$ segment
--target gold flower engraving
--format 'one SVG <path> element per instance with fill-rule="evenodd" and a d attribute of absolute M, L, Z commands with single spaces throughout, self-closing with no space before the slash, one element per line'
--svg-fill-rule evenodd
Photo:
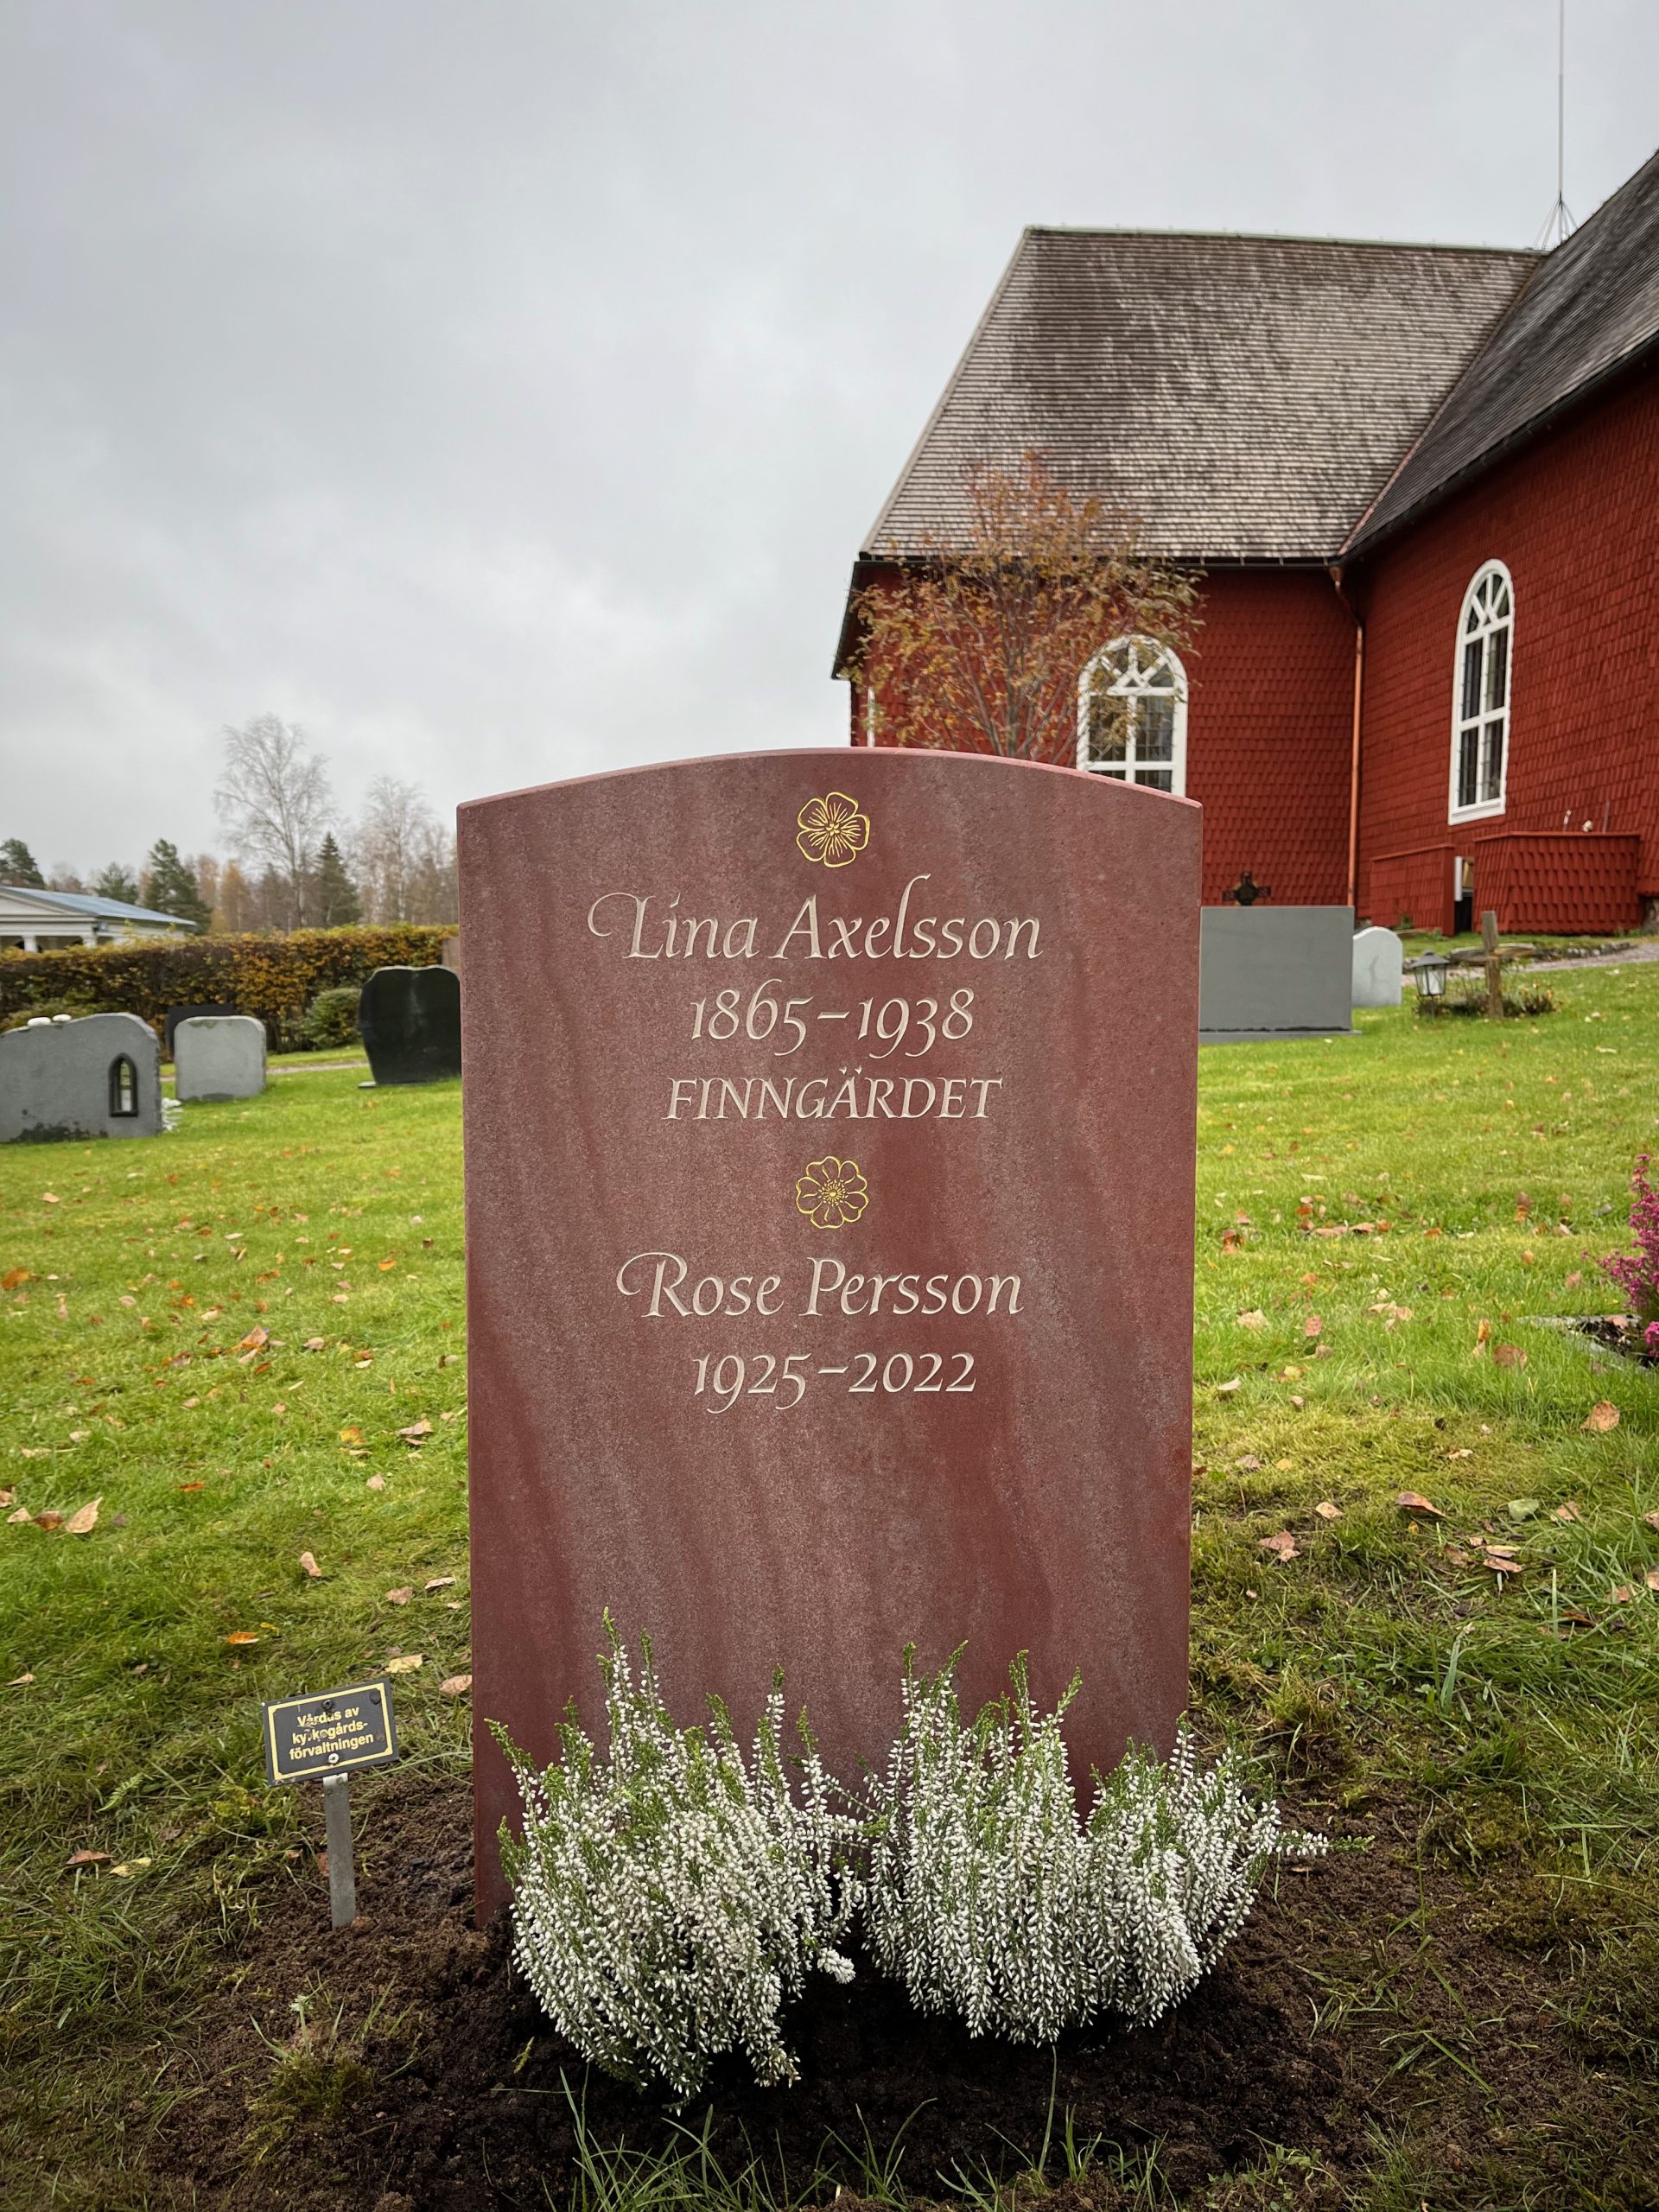
<path fill-rule="evenodd" d="M 835 1230 L 857 1222 L 868 1203 L 868 1185 L 856 1163 L 830 1155 L 809 1164 L 796 1186 L 797 1211 L 809 1217 L 816 1227 Z"/>
<path fill-rule="evenodd" d="M 849 865 L 867 845 L 870 832 L 870 821 L 859 809 L 855 800 L 844 793 L 835 791 L 807 802 L 798 816 L 798 847 L 808 860 L 833 868 Z"/>

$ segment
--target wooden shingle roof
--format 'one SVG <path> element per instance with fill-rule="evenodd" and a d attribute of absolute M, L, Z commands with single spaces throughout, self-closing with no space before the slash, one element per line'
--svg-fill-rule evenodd
<path fill-rule="evenodd" d="M 964 472 L 976 463 L 1010 464 L 1033 448 L 1070 488 L 1138 518 L 1150 548 L 1169 557 L 1217 562 L 1331 561 L 1538 264 L 1535 253 L 1294 238 L 1027 229 L 934 414 L 861 550 L 861 562 L 909 558 L 965 541 Z"/>
<path fill-rule="evenodd" d="M 1366 547 L 1390 531 L 1659 344 L 1659 155 L 1655 156 L 1541 264 L 1351 536 L 1346 551 Z"/>

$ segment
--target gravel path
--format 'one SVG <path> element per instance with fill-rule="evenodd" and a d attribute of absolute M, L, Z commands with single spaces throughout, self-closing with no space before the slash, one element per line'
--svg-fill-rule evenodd
<path fill-rule="evenodd" d="M 1517 971 L 1523 974 L 1609 968 L 1659 961 L 1659 938 L 1644 938 L 1635 942 L 1628 951 L 1579 958 L 1528 962 Z"/>

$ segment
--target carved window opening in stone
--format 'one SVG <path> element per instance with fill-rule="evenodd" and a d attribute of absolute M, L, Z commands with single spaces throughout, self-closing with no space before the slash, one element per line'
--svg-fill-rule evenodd
<path fill-rule="evenodd" d="M 1460 610 L 1453 680 L 1453 704 L 1449 819 L 1454 822 L 1500 814 L 1504 810 L 1513 647 L 1513 587 L 1508 570 L 1500 562 L 1484 563 L 1471 581 Z"/>
<path fill-rule="evenodd" d="M 134 1062 L 128 1055 L 118 1055 L 111 1064 L 109 1076 L 110 1112 L 111 1117 L 136 1117 L 139 1112 L 137 1071 Z"/>
<path fill-rule="evenodd" d="M 1187 685 L 1183 666 L 1173 652 L 1149 639 L 1132 636 L 1106 645 L 1085 666 L 1079 682 L 1077 766 L 1084 771 L 1176 794 L 1184 794 L 1186 746 Z"/>

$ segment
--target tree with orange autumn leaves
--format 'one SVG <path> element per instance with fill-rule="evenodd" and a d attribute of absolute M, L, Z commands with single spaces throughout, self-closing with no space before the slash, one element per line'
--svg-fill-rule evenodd
<path fill-rule="evenodd" d="M 910 747 L 976 751 L 1049 764 L 1073 765 L 1077 757 L 1079 681 L 1084 668 L 1104 645 L 1132 635 L 1178 649 L 1195 629 L 1196 588 L 1187 576 L 1144 550 L 1138 527 L 1095 497 L 1075 498 L 1033 451 L 1013 467 L 976 467 L 964 479 L 969 526 L 966 545 L 935 539 L 892 575 L 862 587 L 852 606 L 858 645 L 842 672 L 874 697 L 878 742 Z"/>

